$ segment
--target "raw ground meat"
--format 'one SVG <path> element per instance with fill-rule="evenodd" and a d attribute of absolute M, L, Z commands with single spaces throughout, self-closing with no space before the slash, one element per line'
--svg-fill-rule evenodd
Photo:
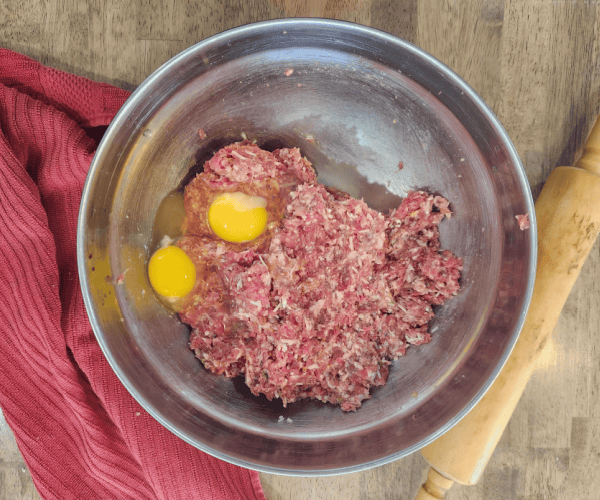
<path fill-rule="evenodd" d="M 527 214 L 519 215 L 514 216 L 517 220 L 520 230 L 524 230 L 529 229 L 530 225 L 529 216 L 528 212 Z"/>
<path fill-rule="evenodd" d="M 316 183 L 306 170 L 308 162 L 300 157 L 298 150 L 279 150 L 267 157 L 255 146 L 245 142 L 235 144 L 218 152 L 201 174 L 214 184 L 225 185 L 276 179 L 277 186 L 295 177 L 294 190 L 285 193 L 287 205 L 281 221 L 260 245 L 239 247 L 188 232 L 178 243 L 200 268 L 199 281 L 180 312 L 181 319 L 192 326 L 190 346 L 208 370 L 231 377 L 242 374 L 253 395 L 263 394 L 269 399 L 280 398 L 284 405 L 302 398 L 313 398 L 340 405 L 344 411 L 356 410 L 370 395 L 370 388 L 385 384 L 391 361 L 405 354 L 407 346 L 429 343 L 428 324 L 434 314 L 432 305 L 439 305 L 458 292 L 462 261 L 447 250 L 440 251 L 438 224 L 451 214 L 446 199 L 423 192 L 410 192 L 399 207 L 386 216 L 370 208 L 362 201 Z M 265 156 L 263 171 L 254 160 L 250 169 L 232 166 L 231 156 L 243 162 Z M 285 159 L 295 165 L 293 173 L 279 166 Z"/>

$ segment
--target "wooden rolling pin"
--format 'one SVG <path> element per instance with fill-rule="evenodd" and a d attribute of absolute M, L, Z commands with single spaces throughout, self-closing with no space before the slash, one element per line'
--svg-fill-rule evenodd
<path fill-rule="evenodd" d="M 600 117 L 591 132 L 581 158 L 574 167 L 558 167 L 550 174 L 535 205 L 538 228 L 538 255 L 537 272 L 532 299 L 520 337 L 502 371 L 480 402 L 454 428 L 420 451 L 431 466 L 426 482 L 419 491 L 415 500 L 441 500 L 455 481 L 467 485 L 475 484 L 481 476 L 518 402 L 560 315 L 561 311 L 600 230 Z"/>

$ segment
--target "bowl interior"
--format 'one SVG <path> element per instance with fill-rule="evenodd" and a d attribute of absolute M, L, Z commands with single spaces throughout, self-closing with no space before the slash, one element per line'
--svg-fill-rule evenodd
<path fill-rule="evenodd" d="M 412 45 L 372 29 L 333 21 L 296 19 L 267 22 L 231 30 L 192 47 L 161 67 L 135 92 L 116 117 L 96 153 L 84 192 L 79 223 L 78 254 L 84 298 L 96 336 L 113 369 L 135 398 L 166 427 L 196 447 L 228 461 L 259 470 L 292 474 L 327 474 L 352 471 L 381 464 L 413 452 L 451 427 L 478 401 L 497 374 L 517 339 L 531 292 L 535 262 L 535 223 L 529 231 L 520 231 L 514 215 L 533 212 L 533 204 L 523 170 L 508 138 L 486 105 L 451 71 Z M 442 245 L 464 259 L 461 293 L 438 309 L 431 325 L 432 343 L 409 348 L 405 357 L 393 363 L 387 385 L 372 391 L 372 398 L 353 414 L 313 400 L 287 406 L 252 396 L 241 379 L 230 380 L 207 372 L 188 347 L 189 329 L 155 299 L 145 269 L 150 254 L 153 220 L 161 200 L 202 168 L 202 163 L 221 147 L 245 136 L 267 149 L 296 146 L 314 164 L 320 182 L 343 190 L 384 212 L 396 206 L 409 189 L 424 189 L 449 199 L 454 216 L 440 225 Z M 202 142 L 199 128 L 208 135 Z"/>

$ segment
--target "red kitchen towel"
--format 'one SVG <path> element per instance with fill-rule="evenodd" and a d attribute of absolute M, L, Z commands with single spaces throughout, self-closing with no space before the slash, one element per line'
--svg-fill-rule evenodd
<path fill-rule="evenodd" d="M 106 126 L 129 95 L 125 91 L 52 69 L 11 51 L 0 49 L 0 405 L 43 499 L 108 499 L 265 500 L 257 473 L 221 461 L 193 448 L 162 427 L 139 406 L 110 369 L 95 339 L 86 314 L 79 285 L 76 258 L 76 227 L 81 191 L 97 144 L 90 136 L 90 128 Z"/>

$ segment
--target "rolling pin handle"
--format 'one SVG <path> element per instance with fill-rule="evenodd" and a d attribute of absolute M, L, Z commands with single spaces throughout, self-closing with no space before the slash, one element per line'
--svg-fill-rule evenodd
<path fill-rule="evenodd" d="M 445 498 L 445 494 L 455 482 L 445 477 L 433 468 L 430 468 L 428 473 L 426 482 L 421 487 L 415 499 L 416 500 L 442 500 Z"/>
<path fill-rule="evenodd" d="M 600 117 L 596 122 L 589 135 L 586 144 L 585 143 L 583 154 L 581 158 L 575 165 L 575 166 L 600 175 Z"/>

